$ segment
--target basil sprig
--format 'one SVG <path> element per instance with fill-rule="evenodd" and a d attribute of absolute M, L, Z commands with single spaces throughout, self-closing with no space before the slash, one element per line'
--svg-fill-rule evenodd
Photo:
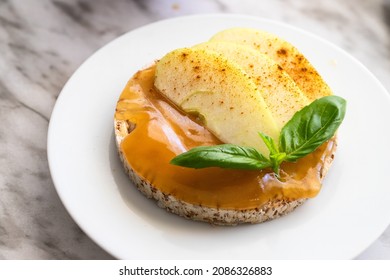
<path fill-rule="evenodd" d="M 313 152 L 322 144 L 331 138 L 335 133 L 344 118 L 346 109 L 346 102 L 343 98 L 336 96 L 327 96 L 316 100 L 296 113 L 284 126 L 281 131 L 278 146 L 272 138 L 259 131 L 259 135 L 269 150 L 269 157 L 264 156 L 255 149 L 250 147 L 246 147 L 230 144 L 225 144 L 213 146 L 203 146 L 197 147 L 177 156 L 171 160 L 171 164 L 187 167 L 195 168 L 216 167 L 238 169 L 259 169 L 272 168 L 274 172 L 278 175 L 280 166 L 283 161 L 293 162 Z"/>

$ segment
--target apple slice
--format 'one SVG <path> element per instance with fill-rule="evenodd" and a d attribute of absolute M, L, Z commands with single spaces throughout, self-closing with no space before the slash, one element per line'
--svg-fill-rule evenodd
<path fill-rule="evenodd" d="M 289 121 L 295 113 L 301 109 L 309 103 L 306 97 L 292 79 L 282 68 L 282 67 L 267 56 L 249 47 L 235 43 L 225 42 L 207 42 L 192 47 L 198 49 L 205 49 L 217 52 L 225 56 L 228 60 L 238 64 L 252 79 L 257 86 L 276 123 L 280 132 L 285 123 Z"/>
<path fill-rule="evenodd" d="M 254 29 L 246 28 L 232 28 L 220 32 L 213 36 L 209 41 L 223 41 L 239 43 L 249 46 L 265 54 L 282 66 L 284 70 L 288 73 L 300 88 L 310 101 L 311 101 L 324 96 L 332 95 L 332 92 L 317 71 L 298 49 L 288 42 L 273 34 Z"/>
<path fill-rule="evenodd" d="M 169 53 L 156 63 L 155 86 L 160 92 L 185 112 L 200 115 L 206 127 L 223 142 L 253 147 L 268 156 L 268 150 L 258 135 L 260 131 L 267 134 L 277 141 L 279 132 L 272 116 L 254 82 L 240 66 L 228 60 L 223 56 L 217 53 L 202 49 L 194 49 L 185 48 L 175 50 Z"/>

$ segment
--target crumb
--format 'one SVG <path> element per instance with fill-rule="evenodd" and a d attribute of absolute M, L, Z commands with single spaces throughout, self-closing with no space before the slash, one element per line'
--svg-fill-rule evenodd
<path fill-rule="evenodd" d="M 171 7 L 173 10 L 179 10 L 180 9 L 180 5 L 177 3 L 173 3 Z"/>

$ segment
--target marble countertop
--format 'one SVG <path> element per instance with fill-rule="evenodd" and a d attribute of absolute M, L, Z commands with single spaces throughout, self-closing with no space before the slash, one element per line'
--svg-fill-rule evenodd
<path fill-rule="evenodd" d="M 390 0 L 339 0 L 317 1 L 293 0 L 165 0 L 96 0 L 44 0 L 40 1 L 0 0 L 0 209 L 0 259 L 113 259 L 82 232 L 66 211 L 57 194 L 52 182 L 48 166 L 46 149 L 48 124 L 57 96 L 65 83 L 82 62 L 100 47 L 121 34 L 148 23 L 167 18 L 191 14 L 214 13 L 237 13 L 273 19 L 297 26 L 322 37 L 343 48 L 363 63 L 383 84 L 390 92 L 390 12 Z M 357 258 L 362 259 L 390 259 L 390 226 L 378 239 Z"/>

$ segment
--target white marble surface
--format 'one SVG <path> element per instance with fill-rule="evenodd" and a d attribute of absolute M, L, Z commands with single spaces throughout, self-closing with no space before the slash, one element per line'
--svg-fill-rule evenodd
<path fill-rule="evenodd" d="M 390 3 L 386 0 L 330 0 L 326 1 L 286 0 L 143 0 L 96 0 L 46 0 L 36 1 L 14 0 L 0 0 L 0 210 L 0 259 L 108 259 L 112 258 L 82 232 L 65 210 L 55 191 L 49 172 L 46 151 L 48 122 L 57 97 L 64 84 L 81 63 L 97 49 L 119 35 L 145 24 L 166 18 L 190 14 L 211 13 L 238 13 L 273 19 L 291 24 L 321 36 L 346 50 L 368 67 L 390 92 Z M 367 250 L 360 255 L 358 259 L 390 259 L 390 227 Z"/>

